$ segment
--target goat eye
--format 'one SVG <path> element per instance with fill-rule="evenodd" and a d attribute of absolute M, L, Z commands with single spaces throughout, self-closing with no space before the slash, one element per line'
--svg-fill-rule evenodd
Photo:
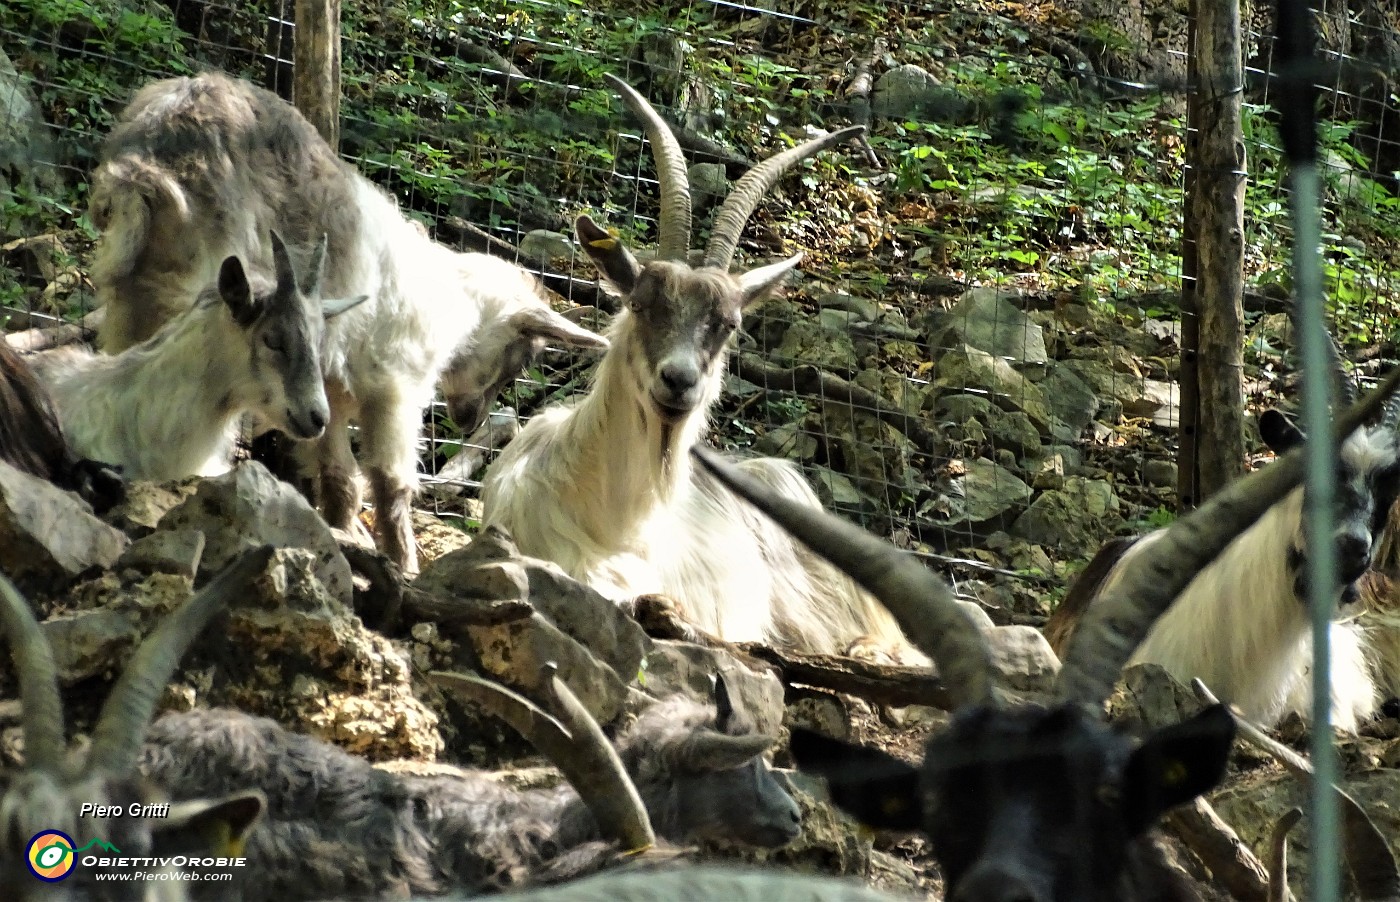
<path fill-rule="evenodd" d="M 283 343 L 280 336 L 270 332 L 264 335 L 262 340 L 266 348 L 276 353 L 283 353 Z"/>

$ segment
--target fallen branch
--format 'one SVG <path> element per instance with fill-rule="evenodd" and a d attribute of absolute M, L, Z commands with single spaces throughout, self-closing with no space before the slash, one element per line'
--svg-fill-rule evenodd
<path fill-rule="evenodd" d="M 1193 852 L 1235 899 L 1245 902 L 1269 902 L 1269 873 L 1265 867 L 1233 830 L 1204 799 L 1198 797 L 1190 804 L 1181 806 L 1167 813 L 1165 820 L 1166 826 Z"/>
<path fill-rule="evenodd" d="M 771 366 L 752 353 L 741 353 L 737 359 L 738 374 L 745 380 L 772 389 L 846 403 L 895 428 L 911 440 L 920 451 L 932 457 L 941 457 L 939 435 L 917 416 L 898 409 L 882 396 L 810 364 L 784 369 Z"/>
<path fill-rule="evenodd" d="M 870 55 L 858 62 L 855 74 L 844 95 L 851 109 L 853 123 L 867 126 L 867 132 L 861 134 L 858 139 L 870 165 L 877 169 L 884 169 L 882 163 L 869 141 L 868 136 L 872 118 L 870 96 L 874 81 L 872 71 L 875 64 L 886 51 L 888 43 L 882 36 L 875 39 Z"/>
<path fill-rule="evenodd" d="M 431 621 L 447 627 L 493 626 L 525 619 L 535 613 L 530 603 L 516 599 L 488 599 L 461 597 L 448 599 L 408 586 L 404 589 L 402 602 L 403 620 L 411 622 Z"/>

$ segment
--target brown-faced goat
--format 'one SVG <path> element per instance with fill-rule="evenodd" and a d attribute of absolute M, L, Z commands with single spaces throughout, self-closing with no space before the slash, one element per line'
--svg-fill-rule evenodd
<path fill-rule="evenodd" d="M 152 779 L 174 791 L 205 792 L 252 785 L 268 796 L 269 815 L 251 832 L 246 850 L 251 865 L 239 872 L 235 888 L 248 899 L 402 898 L 405 893 L 491 892 L 542 876 L 590 870 L 619 830 L 604 822 L 617 820 L 608 810 L 634 791 L 659 836 L 679 844 L 718 839 L 767 847 L 783 846 L 800 831 L 797 805 L 761 756 L 775 740 L 757 733 L 731 705 L 720 683 L 714 707 L 675 697 L 655 704 L 618 738 L 615 774 L 602 765 L 586 772 L 577 760 L 595 751 L 575 748 L 591 741 L 570 730 L 571 744 L 541 736 L 541 725 L 527 726 L 528 736 L 565 772 L 570 784 L 523 791 L 474 772 L 439 776 L 400 775 L 381 770 L 326 743 L 286 731 L 272 721 L 225 710 L 169 714 L 157 721 L 148 732 L 142 767 Z M 443 673 L 438 680 L 455 691 L 481 681 Z M 547 716 L 535 710 L 523 720 L 504 712 L 517 727 Z"/>
<path fill-rule="evenodd" d="M 120 476 L 104 463 L 78 458 L 73 452 L 64 434 L 49 394 L 36 378 L 29 364 L 0 337 L 0 459 L 21 470 L 79 494 L 100 514 L 125 498 L 125 489 Z"/>
<path fill-rule="evenodd" d="M 908 635 L 937 665 L 941 678 L 959 702 L 948 726 L 929 740 L 921 768 L 885 754 L 794 729 L 791 749 L 800 767 L 827 776 L 834 802 L 871 826 L 924 830 L 943 871 L 949 902 L 1091 902 L 1192 899 L 1191 890 L 1173 877 L 1150 838 L 1159 814 L 1208 790 L 1223 776 L 1235 723 L 1224 706 L 1214 705 L 1182 724 L 1157 731 L 1139 743 L 1102 723 L 1102 707 L 1125 661 L 1181 589 L 1252 523 L 1300 483 L 1304 462 L 1298 451 L 1228 487 L 1163 532 L 1146 553 L 1133 556 L 1109 594 L 1088 612 L 1063 661 L 1055 706 L 1000 704 L 984 639 L 945 583 L 919 563 L 843 520 L 789 501 L 699 449 L 692 450 L 708 469 L 811 547 L 847 572 L 888 606 Z M 1398 368 L 1377 392 L 1340 418 L 1339 434 L 1348 436 L 1400 383 Z"/>
<path fill-rule="evenodd" d="M 1291 710 L 1310 718 L 1311 692 L 1312 630 L 1305 583 L 1304 489 L 1299 487 L 1273 507 L 1188 584 L 1177 603 L 1155 624 L 1130 661 L 1157 663 L 1183 683 L 1198 677 L 1252 720 L 1270 727 Z M 1333 537 L 1341 581 L 1337 600 L 1345 607 L 1357 598 L 1357 584 L 1370 568 L 1390 510 L 1400 492 L 1400 437 L 1396 430 L 1400 404 L 1390 402 L 1375 425 L 1361 429 L 1340 444 L 1337 466 L 1336 527 Z M 1362 627 L 1353 621 L 1338 621 L 1329 630 L 1332 653 L 1332 723 L 1351 733 L 1375 713 L 1380 700 L 1368 659 Z M 1104 547 L 1072 587 L 1045 629 L 1056 652 L 1063 652 L 1079 618 L 1113 588 L 1133 559 L 1148 552 L 1163 534 L 1159 531 L 1133 541 L 1117 541 Z M 1260 416 L 1260 432 L 1270 448 L 1280 455 L 1303 443 L 1303 433 L 1276 410 Z M 1352 402 L 1356 386 L 1344 375 L 1334 346 L 1330 366 L 1343 404 Z"/>
<path fill-rule="evenodd" d="M 320 300 L 325 239 L 314 249 L 305 285 L 299 285 L 288 252 L 276 232 L 272 236 L 277 282 L 271 287 L 250 279 L 238 257 L 227 257 L 220 269 L 216 288 L 203 292 L 193 305 L 145 342 L 112 356 L 71 348 L 43 352 L 32 358 L 33 369 L 51 394 L 67 436 L 77 454 L 117 465 L 129 479 L 160 481 L 221 473 L 228 468 L 239 419 L 249 411 L 296 437 L 308 439 L 322 435 L 330 414 L 320 374 L 320 347 L 326 321 L 365 300 Z"/>
<path fill-rule="evenodd" d="M 271 558 L 270 547 L 245 553 L 209 583 L 202 592 L 163 622 L 139 648 L 104 704 L 85 756 L 67 751 L 63 716 L 53 652 L 27 604 L 8 581 L 0 575 L 0 625 L 13 657 L 21 694 L 25 767 L 17 772 L 0 772 L 0 897 L 10 901 L 75 899 L 173 901 L 185 899 L 185 883 L 164 879 L 190 858 L 240 858 L 242 840 L 263 809 L 262 795 L 239 787 L 222 798 L 212 799 L 201 789 L 173 797 L 135 773 L 142 735 L 160 694 L 186 648 L 212 616 L 222 609 Z M 131 867 L 93 865 L 88 854 L 72 858 L 97 843 L 102 858 L 138 859 Z M 168 810 L 142 807 L 169 804 Z"/>
<path fill-rule="evenodd" d="M 369 478 L 380 540 L 385 552 L 408 572 L 417 571 L 408 507 L 417 484 L 417 441 L 440 374 L 451 365 L 449 406 L 458 426 L 468 433 L 483 420 L 497 391 L 551 340 L 581 347 L 604 347 L 607 342 L 549 309 L 533 277 L 508 262 L 482 254 L 454 252 L 430 240 L 421 226 L 403 216 L 396 202 L 341 160 L 296 109 L 270 92 L 211 71 L 195 77 L 160 80 L 140 90 L 107 140 L 91 198 L 92 219 L 103 229 L 91 275 L 105 314 L 100 336 L 104 349 L 113 353 L 147 337 L 213 279 L 220 260 L 232 253 L 258 267 L 267 258 L 262 236 L 274 227 L 296 245 L 329 235 L 326 291 L 333 296 L 368 295 L 370 301 L 328 327 L 322 359 L 330 405 L 330 427 L 308 455 L 316 464 L 322 509 L 331 525 L 346 529 L 360 508 L 360 491 L 347 428 L 352 419 L 360 421 L 360 456 Z"/>
<path fill-rule="evenodd" d="M 626 300 L 609 333 L 612 346 L 601 361 L 592 390 L 575 406 L 549 409 L 533 418 L 497 459 L 483 482 L 484 524 L 505 527 L 523 553 L 553 561 L 574 577 L 621 603 L 648 592 L 671 596 L 692 624 L 728 641 L 767 641 L 817 653 L 841 653 L 861 639 L 895 650 L 903 643 L 892 620 L 848 579 L 810 554 L 691 465 L 686 450 L 703 439 L 709 410 L 721 392 L 727 345 L 745 309 L 773 291 L 802 256 L 736 274 L 728 271 L 742 228 L 760 200 L 783 173 L 798 162 L 859 133 L 859 127 L 842 130 L 777 154 L 746 174 L 720 208 L 701 268 L 688 266 L 691 214 L 685 164 L 676 138 L 647 101 L 619 79 L 608 77 L 646 128 L 661 184 L 660 258 L 641 266 L 625 246 L 584 215 L 576 221 L 577 237 L 603 277 Z M 818 507 L 818 499 L 790 462 L 761 458 L 740 464 L 791 496 Z"/>

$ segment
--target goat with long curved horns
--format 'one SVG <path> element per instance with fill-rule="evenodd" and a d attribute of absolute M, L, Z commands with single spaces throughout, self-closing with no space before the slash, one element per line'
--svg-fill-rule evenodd
<path fill-rule="evenodd" d="M 1311 705 L 1312 626 L 1307 603 L 1307 553 L 1303 514 L 1308 493 L 1300 486 L 1272 507 L 1185 587 L 1177 604 L 1158 621 L 1134 653 L 1132 663 L 1157 663 L 1183 683 L 1199 677 L 1252 719 L 1270 726 L 1291 710 L 1309 718 Z M 1382 408 L 1376 422 L 1356 431 L 1339 444 L 1333 542 L 1340 572 L 1335 603 L 1344 608 L 1357 597 L 1357 585 L 1375 560 L 1388 514 L 1400 492 L 1400 436 L 1396 429 L 1400 399 L 1392 398 Z M 1363 628 L 1353 620 L 1335 621 L 1328 631 L 1333 651 L 1331 674 L 1333 723 L 1352 733 L 1378 708 L 1379 696 L 1371 670 Z M 1159 531 L 1135 540 L 1115 540 L 1102 548 L 1071 588 L 1045 628 L 1052 647 L 1062 654 L 1080 618 L 1115 587 L 1132 558 L 1148 553 L 1163 533 Z M 1272 450 L 1282 455 L 1303 442 L 1305 434 L 1278 410 L 1267 410 L 1258 418 L 1261 435 Z M 1356 397 L 1356 383 L 1343 372 L 1340 353 L 1329 335 L 1327 360 L 1334 395 L 1343 406 Z M 1294 333 L 1300 334 L 1294 307 Z"/>
<path fill-rule="evenodd" d="M 1134 649 L 1191 578 L 1301 480 L 1304 468 L 1299 451 L 1235 483 L 1165 531 L 1151 549 L 1125 563 L 1121 580 L 1087 613 L 1064 658 L 1054 707 L 1002 704 L 993 681 L 987 645 L 968 615 L 955 603 L 948 585 L 916 561 L 841 519 L 793 503 L 699 449 L 692 450 L 710 472 L 879 597 L 916 644 L 932 658 L 958 704 L 948 728 L 929 739 L 921 769 L 879 752 L 795 729 L 791 746 L 799 767 L 827 776 L 835 802 L 872 826 L 924 830 L 943 869 L 950 902 L 996 899 L 1046 902 L 1191 899 L 1191 891 L 1174 878 L 1149 839 L 1151 827 L 1163 812 L 1208 790 L 1222 778 L 1235 727 L 1227 709 L 1218 705 L 1136 743 L 1102 723 L 1103 704 Z M 1346 437 L 1375 412 L 1400 383 L 1400 368 L 1377 391 L 1341 417 L 1337 432 Z"/>
<path fill-rule="evenodd" d="M 694 626 L 729 641 L 765 641 L 812 652 L 840 653 L 861 642 L 899 652 L 903 640 L 889 615 L 848 579 L 760 518 L 713 480 L 693 469 L 685 451 L 703 439 L 709 411 L 721 392 L 728 341 L 739 326 L 743 311 L 775 290 L 802 255 L 731 275 L 729 270 L 743 227 L 762 198 L 793 165 L 862 132 L 854 126 L 811 140 L 765 160 L 741 178 L 721 206 L 700 268 L 687 264 L 692 214 L 685 166 L 678 140 L 643 97 L 619 79 L 608 77 L 646 129 L 661 187 L 660 258 L 642 265 L 624 245 L 584 214 L 576 222 L 576 234 L 606 283 L 626 301 L 609 334 L 611 342 L 588 396 L 572 407 L 550 409 L 535 417 L 507 447 L 483 481 L 484 524 L 506 527 L 523 553 L 557 562 L 571 575 L 621 603 L 650 592 L 671 596 Z M 739 465 L 806 506 L 819 507 L 816 496 L 790 462 L 758 458 Z"/>
<path fill-rule="evenodd" d="M 161 693 L 187 647 L 209 621 L 269 563 L 270 546 L 245 553 L 218 575 L 196 597 L 165 620 L 138 649 L 102 707 L 87 754 L 80 759 L 68 754 L 64 733 L 64 717 L 53 653 L 29 606 L 7 579 L 0 575 L 0 629 L 10 646 L 20 687 L 25 767 L 20 773 L 0 773 L 0 897 L 10 900 L 65 898 L 64 889 L 77 898 L 179 901 L 186 897 L 178 881 L 97 882 L 99 870 L 79 863 L 70 877 L 58 886 L 38 880 L 33 846 L 45 836 L 50 844 L 61 839 L 70 853 L 90 841 L 103 840 L 126 857 L 211 855 L 238 857 L 243 837 L 262 813 L 263 797 L 255 791 L 238 792 L 216 800 L 174 800 L 163 818 L 126 816 L 131 804 L 165 803 L 164 793 L 135 774 L 144 733 Z M 124 816 L 79 816 L 80 805 L 117 806 Z"/>

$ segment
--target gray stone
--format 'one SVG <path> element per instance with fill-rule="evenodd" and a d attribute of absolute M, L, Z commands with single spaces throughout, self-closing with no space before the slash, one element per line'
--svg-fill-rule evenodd
<path fill-rule="evenodd" d="M 688 177 L 693 197 L 698 201 L 704 202 L 722 199 L 728 192 L 730 188 L 725 165 L 721 163 L 694 163 L 688 169 Z"/>
<path fill-rule="evenodd" d="M 979 527 L 991 524 L 998 529 L 1008 517 L 1030 499 L 1033 489 L 1008 470 L 988 460 L 977 459 L 966 462 L 966 473 L 952 481 L 948 491 L 949 509 L 946 524 L 950 527 L 966 524 L 972 527 Z"/>
<path fill-rule="evenodd" d="M 525 234 L 519 243 L 519 250 L 522 257 L 541 263 L 547 263 L 555 259 L 563 259 L 572 260 L 575 255 L 574 243 L 566 236 L 560 233 L 543 229 L 535 229 Z"/>
<path fill-rule="evenodd" d="M 784 364 L 795 362 L 813 363 L 839 372 L 855 370 L 858 365 L 858 357 L 851 337 L 845 330 L 832 328 L 806 320 L 798 320 L 790 325 L 784 334 L 780 345 L 772 354 L 775 361 Z"/>
<path fill-rule="evenodd" d="M 195 493 L 160 519 L 159 530 L 201 530 L 207 538 L 200 573 L 204 580 L 221 570 L 239 553 L 262 544 L 308 550 L 316 559 L 315 573 L 326 592 L 348 608 L 353 602 L 352 573 L 329 527 L 298 490 L 276 479 L 259 463 L 245 460 L 225 475 L 201 481 Z"/>
<path fill-rule="evenodd" d="M 813 466 L 811 470 L 812 481 L 817 494 L 824 507 L 849 511 L 872 512 L 878 510 L 879 505 L 868 495 L 860 491 L 851 480 L 844 475 L 821 466 Z"/>
<path fill-rule="evenodd" d="M 22 189 L 32 193 L 55 195 L 61 186 L 56 147 L 37 102 L 30 91 L 28 79 L 18 73 L 8 56 L 0 50 L 0 187 L 10 190 Z M 5 221 L 6 231 L 19 235 L 25 223 Z M 0 238 L 12 237 L 8 233 Z"/>
<path fill-rule="evenodd" d="M 526 599 L 551 626 L 582 645 L 629 682 L 638 672 L 651 643 L 639 625 L 614 603 L 587 586 L 572 579 L 553 563 L 519 555 L 513 543 L 494 531 L 486 531 L 465 548 L 451 552 L 425 565 L 414 587 L 449 598 L 467 596 L 483 599 Z M 494 642 L 501 636 L 518 637 L 520 629 L 501 632 L 472 632 L 473 638 L 488 637 Z M 527 679 L 515 679 L 516 685 L 528 685 Z M 552 634 L 536 644 L 553 641 Z"/>
<path fill-rule="evenodd" d="M 724 650 L 683 642 L 656 639 L 647 657 L 642 684 L 648 694 L 658 697 L 682 693 L 708 704 L 713 698 L 713 681 L 716 674 L 722 675 L 735 708 L 751 717 L 759 733 L 776 736 L 781 729 L 784 713 L 784 686 L 770 670 L 754 671 Z"/>
<path fill-rule="evenodd" d="M 853 324 L 860 322 L 859 315 L 846 310 L 825 309 L 818 311 L 817 322 L 826 329 L 839 332 L 845 332 L 850 330 Z"/>
<path fill-rule="evenodd" d="M 906 64 L 888 70 L 876 80 L 872 94 L 872 111 L 878 116 L 889 119 L 915 118 L 946 122 L 962 121 L 973 114 L 973 104 L 955 91 L 942 87 L 934 76 L 917 65 Z"/>
<path fill-rule="evenodd" d="M 758 439 L 754 445 L 755 451 L 761 454 L 799 461 L 809 461 L 816 455 L 819 445 L 816 437 L 800 421 L 780 424 L 772 428 Z"/>
<path fill-rule="evenodd" d="M 86 504 L 75 495 L 0 461 L 0 569 L 23 589 L 64 585 L 90 568 L 110 568 L 126 549 L 128 541 L 125 535 L 95 517 Z"/>
<path fill-rule="evenodd" d="M 184 576 L 193 581 L 198 571 L 205 545 L 205 536 L 200 530 L 173 530 L 159 531 L 132 543 L 118 563 L 118 567 L 130 567 L 146 573 L 163 573 Z"/>
<path fill-rule="evenodd" d="M 1018 370 L 1044 368 L 1048 360 L 1042 328 L 1008 300 L 1019 295 L 1000 292 L 991 288 L 976 288 L 966 293 L 951 311 L 936 311 L 924 317 L 923 326 L 929 347 L 936 349 L 964 344 L 1005 360 Z"/>
<path fill-rule="evenodd" d="M 965 610 L 979 630 L 985 633 L 992 631 L 997 626 L 982 605 L 976 602 L 961 600 L 956 603 Z"/>
<path fill-rule="evenodd" d="M 943 392 L 967 392 L 971 389 L 982 389 L 995 404 L 1005 410 L 1017 410 L 1027 415 L 1040 434 L 1048 434 L 1053 418 L 1042 389 L 1017 371 L 1006 361 L 981 350 L 965 345 L 942 352 L 937 364 L 935 387 Z"/>
<path fill-rule="evenodd" d="M 820 309 L 825 310 L 829 309 L 843 311 L 853 314 L 861 320 L 867 322 L 874 322 L 880 315 L 880 309 L 878 303 L 870 299 L 837 292 L 828 292 L 816 297 L 816 303 Z"/>
<path fill-rule="evenodd" d="M 1105 399 L 1112 399 L 1123 405 L 1133 404 L 1143 397 L 1143 380 L 1139 377 L 1115 371 L 1108 364 L 1101 361 L 1076 358 L 1062 362 L 1060 365 L 1072 371 L 1086 383 L 1103 405 Z M 1101 408 L 1101 419 L 1110 419 L 1107 412 Z"/>
<path fill-rule="evenodd" d="M 1130 416 L 1149 417 L 1155 425 L 1165 428 L 1176 428 L 1180 422 L 1179 399 L 1179 389 L 1176 383 L 1163 382 L 1146 378 L 1143 382 L 1143 395 L 1137 402 L 1124 404 L 1124 413 Z"/>
<path fill-rule="evenodd" d="M 53 651 L 60 681 L 69 685 L 118 668 L 126 651 L 140 639 L 140 630 L 125 616 L 108 608 L 74 612 L 50 618 L 41 625 L 42 632 Z"/>
<path fill-rule="evenodd" d="M 994 670 L 1001 685 L 1021 691 L 1048 691 L 1052 689 L 1060 668 L 1060 662 L 1043 634 L 1034 627 L 1026 625 L 1007 625 L 996 627 L 986 633 Z"/>
<path fill-rule="evenodd" d="M 1178 469 L 1177 464 L 1171 461 L 1153 459 L 1144 463 L 1143 474 L 1144 481 L 1150 486 L 1161 488 L 1175 488 L 1178 481 Z"/>
<path fill-rule="evenodd" d="M 1076 431 L 1083 429 L 1097 414 L 1101 405 L 1094 389 L 1070 368 L 1055 363 L 1049 367 L 1044 379 L 1039 383 L 1052 413 Z"/>
<path fill-rule="evenodd" d="M 1061 488 L 1041 493 L 1016 520 L 1011 529 L 1012 534 L 1034 543 L 1085 556 L 1096 550 L 1105 531 L 1104 524 L 1117 520 L 1120 502 L 1110 483 L 1080 477 L 1066 477 Z"/>

